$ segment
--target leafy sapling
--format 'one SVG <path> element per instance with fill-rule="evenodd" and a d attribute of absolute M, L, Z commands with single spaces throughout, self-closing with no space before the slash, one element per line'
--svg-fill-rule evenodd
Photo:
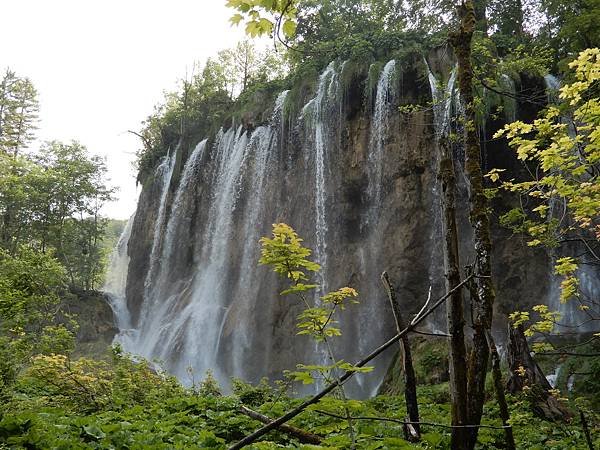
<path fill-rule="evenodd" d="M 288 373 L 295 380 L 307 384 L 312 384 L 319 378 L 328 383 L 339 380 L 340 371 L 371 372 L 373 367 L 359 367 L 336 358 L 330 339 L 343 335 L 341 329 L 337 327 L 336 313 L 351 304 L 357 304 L 358 293 L 354 288 L 344 287 L 322 296 L 311 305 L 307 294 L 319 287 L 312 283 L 309 276 L 310 272 L 316 273 L 321 269 L 320 265 L 310 260 L 311 250 L 302 245 L 302 240 L 291 226 L 283 223 L 273 224 L 272 238 L 264 237 L 260 240 L 262 248 L 259 264 L 272 266 L 276 273 L 290 281 L 290 287 L 281 292 L 281 295 L 294 295 L 301 301 L 305 308 L 298 316 L 298 335 L 310 336 L 317 344 L 323 346 L 328 359 L 328 364 L 299 364 L 296 371 Z M 355 441 L 351 417 L 347 405 L 344 405 L 353 445 Z M 342 384 L 339 385 L 338 393 L 342 401 L 346 404 L 346 398 Z"/>

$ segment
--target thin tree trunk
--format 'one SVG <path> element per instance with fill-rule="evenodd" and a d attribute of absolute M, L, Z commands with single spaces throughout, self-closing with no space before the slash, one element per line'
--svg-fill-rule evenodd
<path fill-rule="evenodd" d="M 506 447 L 509 450 L 516 450 L 516 449 L 512 427 L 510 425 L 510 416 L 503 386 L 500 365 L 500 358 L 492 335 L 490 331 L 488 331 L 487 336 L 492 362 L 492 374 L 497 401 L 499 406 L 500 416 L 504 427 Z"/>
<path fill-rule="evenodd" d="M 414 422 L 414 434 L 409 432 L 408 428 L 404 431 L 408 441 L 416 441 L 420 440 L 419 412 L 416 386 L 417 384 L 413 364 L 409 337 L 406 334 L 400 341 L 400 348 L 403 362 L 404 388 L 406 407 L 410 422 Z M 390 282 L 387 272 L 382 272 L 381 279 L 389 299 L 395 319 L 398 334 L 406 327 L 396 295 L 395 291 Z"/>
<path fill-rule="evenodd" d="M 463 426 L 468 424 L 466 352 L 464 333 L 464 314 L 462 290 L 456 290 L 447 304 L 447 323 L 450 336 L 449 341 L 450 350 L 449 357 L 451 406 L 452 425 Z M 440 136 L 438 143 L 438 147 L 440 155 L 439 174 L 442 190 L 442 197 L 441 202 L 443 221 L 444 264 L 446 273 L 446 288 L 458 285 L 460 281 L 460 265 L 458 245 L 458 235 L 456 221 L 455 198 L 456 184 L 453 161 L 450 147 L 446 136 Z M 454 450 L 463 450 L 467 448 L 469 428 L 452 428 L 451 447 Z"/>
<path fill-rule="evenodd" d="M 587 421 L 584 414 L 583 410 L 579 409 L 581 423 L 584 431 L 584 434 L 586 438 L 586 442 L 588 446 L 589 450 L 594 450 L 594 446 L 591 437 Z"/>
<path fill-rule="evenodd" d="M 466 158 L 465 166 L 467 178 L 470 185 L 470 219 L 474 232 L 476 288 L 478 294 L 472 299 L 473 317 L 473 348 L 469 359 L 468 376 L 468 406 L 469 422 L 476 425 L 480 424 L 484 401 L 484 391 L 489 355 L 486 333 L 491 327 L 495 295 L 491 275 L 491 241 L 488 214 L 489 203 L 484 193 L 484 181 L 481 166 L 481 151 L 475 118 L 475 109 L 473 87 L 473 69 L 471 63 L 471 43 L 476 22 L 473 0 L 464 0 L 458 9 L 460 28 L 449 36 L 457 59 L 459 88 L 464 107 L 465 152 Z M 469 448 L 474 448 L 477 438 L 478 428 L 473 428 L 470 437 Z"/>
<path fill-rule="evenodd" d="M 532 356 L 524 332 L 522 324 L 515 327 L 509 325 L 509 339 L 507 351 L 507 357 L 510 375 L 507 384 L 507 390 L 513 394 L 520 392 L 524 386 L 538 385 L 545 390 L 550 390 L 552 387 L 546 378 L 544 374 Z"/>

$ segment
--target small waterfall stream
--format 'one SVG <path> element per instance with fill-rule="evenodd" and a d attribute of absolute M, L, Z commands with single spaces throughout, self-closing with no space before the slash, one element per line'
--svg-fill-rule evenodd
<path fill-rule="evenodd" d="M 394 102 L 396 94 L 395 83 L 396 60 L 390 60 L 384 67 L 378 81 L 374 109 L 371 123 L 370 140 L 370 150 L 367 160 L 367 167 L 369 207 L 365 224 L 373 230 L 378 224 L 381 205 L 381 199 L 383 183 L 383 169 L 384 145 L 389 133 L 389 120 L 391 113 L 391 106 Z"/>
<path fill-rule="evenodd" d="M 328 193 L 327 179 L 330 173 L 328 161 L 333 143 L 332 136 L 336 134 L 337 115 L 341 98 L 339 76 L 335 61 L 330 63 L 319 78 L 316 96 L 305 105 L 302 110 L 302 115 L 305 119 L 311 134 L 309 142 L 314 146 L 315 190 L 315 221 L 316 241 L 315 256 L 316 260 L 322 267 L 319 277 L 320 290 L 323 294 L 327 289 L 327 252 L 328 220 L 327 213 Z"/>
<path fill-rule="evenodd" d="M 440 82 L 430 69 L 428 72 L 428 77 L 433 103 L 434 129 L 437 146 L 441 138 L 447 138 L 451 130 L 453 107 L 458 101 L 458 94 L 455 90 L 455 86 L 457 70 L 456 66 L 451 72 L 446 83 Z M 430 242 L 439 242 L 444 234 L 440 192 L 441 188 L 439 180 L 437 176 L 432 184 L 432 196 L 434 204 L 432 210 L 432 226 L 430 238 Z M 441 274 L 445 272 L 443 265 L 444 256 L 440 246 L 434 246 L 431 252 L 429 267 L 429 280 L 432 292 L 440 292 L 444 291 Z M 446 319 L 442 311 L 434 314 L 430 324 L 433 331 L 445 333 L 447 328 Z M 435 171 L 439 166 L 439 152 L 436 147 L 435 156 Z"/>
<path fill-rule="evenodd" d="M 119 331 L 118 335 L 114 339 L 115 343 L 121 343 L 130 338 L 130 333 L 132 328 L 131 317 L 127 306 L 126 297 L 126 291 L 128 267 L 130 260 L 128 253 L 128 245 L 135 215 L 132 215 L 123 230 L 117 244 L 110 257 L 109 265 L 107 271 L 107 275 L 102 290 L 107 296 L 115 317 L 116 325 Z"/>

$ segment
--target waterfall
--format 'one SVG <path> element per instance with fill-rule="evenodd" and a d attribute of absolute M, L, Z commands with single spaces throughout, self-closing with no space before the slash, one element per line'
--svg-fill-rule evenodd
<path fill-rule="evenodd" d="M 221 129 L 213 139 L 201 141 L 195 148 L 178 147 L 176 157 L 165 157 L 147 184 L 133 231 L 129 274 L 145 284 L 138 298 L 129 299 L 135 328 L 123 344 L 126 351 L 148 358 L 161 360 L 165 369 L 187 384 L 203 377 L 209 369 L 226 391 L 232 376 L 257 383 L 263 375 L 276 380 L 285 368 L 293 370 L 297 363 L 326 363 L 324 351 L 306 336 L 294 337 L 297 315 L 301 307 L 294 300 L 278 296 L 285 284 L 267 267 L 259 267 L 260 237 L 270 234 L 271 224 L 282 220 L 296 228 L 323 268 L 316 281 L 322 288 L 315 295 L 315 305 L 325 291 L 348 285 L 358 289 L 361 303 L 348 308 L 337 317 L 344 336 L 333 341 L 336 358 L 354 362 L 390 337 L 395 331 L 379 276 L 382 270 L 389 270 L 408 309 L 413 310 L 426 294 L 427 261 L 415 250 L 420 244 L 427 247 L 425 259 L 435 245 L 422 236 L 421 224 L 427 222 L 429 194 L 431 143 L 422 118 L 399 118 L 396 108 L 400 95 L 397 61 L 388 61 L 379 75 L 372 108 L 365 108 L 358 102 L 345 102 L 342 81 L 343 64 L 331 63 L 316 80 L 316 90 L 297 118 L 291 119 L 284 110 L 288 92 L 282 92 L 274 101 L 271 118 L 249 117 L 254 126 Z M 374 373 L 357 376 L 347 387 L 350 396 L 363 397 L 374 393 L 383 378 L 392 352 L 377 360 Z M 452 104 L 449 95 L 438 93 L 443 100 L 434 109 L 438 133 L 449 127 Z M 391 235 L 403 254 L 388 249 L 383 237 Z M 373 117 L 364 119 L 356 114 L 368 110 Z M 411 146 L 404 145 L 403 139 L 411 139 Z"/>
<path fill-rule="evenodd" d="M 186 200 L 188 192 L 192 186 L 206 147 L 206 140 L 199 143 L 189 157 L 182 172 L 181 179 L 172 204 L 170 215 L 165 228 L 164 236 L 155 234 L 153 245 L 153 250 L 158 246 L 157 241 L 162 239 L 164 243 L 160 256 L 161 264 L 157 274 L 151 282 L 150 289 L 146 289 L 138 330 L 137 339 L 131 351 L 149 358 L 155 357 L 159 354 L 164 357 L 164 352 L 159 347 L 163 342 L 168 328 L 175 320 L 174 315 L 178 313 L 177 303 L 180 299 L 174 292 L 179 294 L 183 284 L 171 282 L 174 277 L 171 269 L 181 250 L 176 241 L 183 238 L 182 230 L 190 226 L 187 216 L 190 212 L 189 204 Z M 159 215 L 157 221 L 161 220 Z"/>
<path fill-rule="evenodd" d="M 232 214 L 236 203 L 243 162 L 246 156 L 248 138 L 246 132 L 240 127 L 220 134 L 216 145 L 217 163 L 216 181 L 203 243 L 196 261 L 196 267 L 192 279 L 164 285 L 166 281 L 156 288 L 158 295 L 144 300 L 144 305 L 152 314 L 140 327 L 138 350 L 143 357 L 155 357 L 168 362 L 169 370 L 183 380 L 190 371 L 202 377 L 207 369 L 214 369 L 219 380 L 223 378 L 217 371 L 215 356 L 219 324 L 224 313 L 223 276 L 222 269 L 225 264 L 231 239 Z M 177 208 L 177 198 L 181 199 L 187 193 L 192 177 L 192 171 L 205 145 L 199 145 L 187 162 L 176 196 L 175 205 L 167 230 L 174 230 L 184 211 Z M 199 342 L 202 346 L 202 351 L 198 351 Z M 167 233 L 167 240 L 172 239 Z M 158 300 L 161 304 L 155 305 Z"/>
<path fill-rule="evenodd" d="M 277 97 L 270 124 L 258 127 L 251 133 L 240 127 L 219 131 L 212 147 L 204 139 L 193 150 L 184 165 L 175 194 L 169 194 L 174 168 L 175 157 L 165 157 L 154 174 L 160 189 L 160 201 L 154 225 L 154 234 L 139 321 L 134 337 L 125 343 L 127 351 L 147 358 L 160 360 L 168 370 L 184 382 L 204 376 L 208 369 L 226 389 L 230 376 L 247 377 L 253 336 L 257 325 L 252 322 L 254 303 L 259 296 L 255 270 L 259 255 L 258 238 L 266 233 L 264 207 L 269 195 L 265 191 L 275 165 L 283 119 L 283 108 L 287 91 Z M 194 216 L 203 218 L 200 223 L 194 223 Z"/>
<path fill-rule="evenodd" d="M 516 88 L 513 78 L 506 74 L 501 74 L 499 81 L 500 90 L 506 94 L 502 96 L 502 103 L 504 112 L 504 116 L 507 122 L 511 123 L 517 120 L 517 111 Z"/>
<path fill-rule="evenodd" d="M 554 331 L 559 334 L 564 333 L 572 333 L 576 327 L 578 333 L 598 332 L 598 325 L 597 321 L 590 321 L 591 316 L 598 317 L 598 312 L 597 305 L 600 298 L 600 273 L 595 265 L 589 263 L 584 256 L 579 258 L 579 267 L 575 275 L 579 281 L 579 287 L 580 299 L 574 298 L 570 299 L 565 302 L 561 302 L 560 298 L 561 292 L 561 277 L 554 273 L 554 267 L 556 263 L 557 255 L 552 255 L 549 261 L 549 265 L 550 287 L 548 297 L 548 303 L 552 311 L 557 311 L 560 315 L 560 317 Z M 592 316 L 579 308 L 582 303 L 591 307 L 594 312 Z"/>
<path fill-rule="evenodd" d="M 428 76 L 433 104 L 435 140 L 438 146 L 440 139 L 447 138 L 451 130 L 452 108 L 453 104 L 458 103 L 457 94 L 455 90 L 457 71 L 456 66 L 451 72 L 447 84 L 440 83 L 429 68 Z M 439 179 L 435 177 L 432 187 L 433 206 L 432 211 L 432 226 L 430 238 L 430 242 L 439 242 L 443 237 L 443 224 L 440 192 L 441 188 Z M 432 292 L 442 292 L 444 288 L 440 281 L 445 270 L 442 262 L 444 258 L 440 246 L 434 245 L 431 252 L 429 266 L 429 280 Z M 430 324 L 432 331 L 445 333 L 447 327 L 446 320 L 442 312 L 434 314 Z M 434 170 L 437 171 L 440 163 L 439 152 L 436 147 L 434 161 Z"/>
<path fill-rule="evenodd" d="M 127 273 L 130 259 L 127 252 L 129 240 L 131 235 L 132 225 L 136 214 L 131 216 L 123 230 L 117 244 L 110 257 L 105 281 L 102 290 L 107 296 L 115 318 L 115 323 L 120 332 L 115 338 L 115 342 L 122 342 L 125 337 L 127 332 L 132 328 L 131 321 L 131 317 L 127 306 L 126 297 Z"/>
<path fill-rule="evenodd" d="M 365 156 L 366 188 L 363 196 L 366 203 L 365 211 L 360 220 L 360 228 L 366 239 L 364 246 L 359 249 L 359 258 L 360 270 L 363 281 L 359 295 L 361 303 L 358 315 L 359 319 L 356 333 L 357 347 L 362 355 L 374 345 L 371 333 L 373 322 L 384 323 L 387 312 L 379 306 L 387 304 L 384 292 L 381 287 L 380 276 L 383 270 L 389 270 L 383 264 L 381 256 L 386 224 L 383 207 L 385 201 L 384 190 L 384 170 L 386 162 L 386 146 L 389 140 L 391 129 L 391 119 L 394 114 L 398 91 L 397 87 L 398 81 L 396 74 L 396 60 L 390 60 L 385 65 L 379 75 L 376 89 L 369 130 L 367 154 Z M 373 382 L 372 377 L 359 375 L 356 380 L 360 389 L 374 395 L 379 386 Z"/>
<path fill-rule="evenodd" d="M 546 89 L 547 99 L 548 103 L 557 103 L 558 99 L 559 90 L 561 86 L 561 81 L 555 76 L 551 74 L 544 75 L 544 81 Z"/>
<path fill-rule="evenodd" d="M 563 366 L 559 365 L 555 368 L 555 372 L 551 374 L 546 375 L 546 379 L 553 389 L 557 388 L 557 384 L 560 374 L 562 367 Z"/>
<path fill-rule="evenodd" d="M 434 126 L 436 137 L 438 138 L 449 133 L 450 129 L 451 113 L 452 105 L 456 95 L 454 89 L 455 82 L 458 69 L 454 68 L 451 73 L 448 81 L 445 86 L 440 86 L 434 74 L 429 69 L 428 74 L 428 78 L 433 101 L 434 122 Z"/>
<path fill-rule="evenodd" d="M 308 126 L 312 135 L 312 142 L 314 146 L 315 188 L 315 221 L 316 241 L 315 256 L 317 261 L 322 267 L 319 277 L 321 290 L 326 292 L 327 274 L 327 249 L 328 219 L 327 215 L 328 189 L 327 178 L 329 174 L 329 166 L 328 161 L 330 149 L 333 142 L 332 135 L 336 134 L 335 127 L 339 118 L 339 104 L 341 97 L 339 75 L 336 69 L 336 64 L 332 61 L 319 78 L 316 96 L 303 107 L 302 118 L 308 118 Z"/>
<path fill-rule="evenodd" d="M 369 211 L 367 214 L 367 224 L 371 229 L 378 224 L 381 205 L 381 200 L 383 180 L 383 167 L 384 147 L 389 129 L 389 121 L 391 110 L 391 106 L 395 99 L 397 93 L 395 87 L 394 79 L 396 68 L 396 60 L 391 60 L 385 66 L 379 78 L 377 86 L 374 110 L 371 123 L 370 142 L 370 150 L 368 156 L 367 166 L 369 205 Z"/>
<path fill-rule="evenodd" d="M 235 296 L 236 300 L 228 306 L 221 322 L 217 344 L 214 349 L 219 352 L 220 342 L 226 326 L 230 329 L 234 327 L 239 327 L 233 338 L 228 357 L 233 374 L 244 374 L 247 357 L 251 351 L 251 334 L 255 332 L 251 311 L 254 305 L 253 300 L 260 296 L 253 269 L 256 265 L 259 258 L 260 250 L 257 244 L 261 236 L 267 232 L 262 223 L 263 206 L 267 196 L 265 186 L 270 164 L 271 153 L 278 147 L 277 136 L 273 127 L 267 126 L 261 126 L 254 131 L 250 140 L 249 146 L 254 156 L 249 179 L 249 187 L 252 194 L 245 204 L 245 214 L 242 220 L 243 226 L 242 236 L 244 237 L 239 261 L 241 269 L 236 283 Z M 276 107 L 274 115 L 280 114 L 280 110 Z"/>
<path fill-rule="evenodd" d="M 164 225 L 167 218 L 167 202 L 170 186 L 175 164 L 176 155 L 167 155 L 156 169 L 155 175 L 156 179 L 160 180 L 160 195 L 159 206 L 155 223 L 154 228 L 152 249 L 151 250 L 149 267 L 144 284 L 144 298 L 149 297 L 155 285 L 154 280 L 156 272 L 161 263 L 160 259 L 163 240 L 162 235 Z M 145 309 L 146 314 L 142 315 L 142 322 L 147 320 L 147 313 L 150 309 Z"/>

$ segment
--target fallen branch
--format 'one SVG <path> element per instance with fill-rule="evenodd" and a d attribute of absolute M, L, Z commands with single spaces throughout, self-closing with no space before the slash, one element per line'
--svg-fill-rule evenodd
<path fill-rule="evenodd" d="M 586 357 L 596 357 L 600 356 L 600 353 L 583 353 L 567 352 L 558 351 L 554 352 L 539 352 L 535 354 L 537 355 L 550 356 L 565 356 Z"/>
<path fill-rule="evenodd" d="M 322 398 L 355 375 L 355 371 L 347 371 L 337 380 L 331 383 L 318 393 L 295 408 L 272 422 L 244 438 L 229 448 L 229 450 L 237 450 L 256 441 L 257 439 L 295 417 L 302 412 L 309 406 L 318 402 Z M 467 278 L 435 302 L 431 308 L 425 312 L 420 313 L 411 323 L 411 324 L 375 350 L 362 360 L 355 364 L 356 367 L 363 367 L 376 357 L 395 344 L 421 322 L 429 316 L 455 292 L 472 279 L 474 275 L 469 275 Z"/>
<path fill-rule="evenodd" d="M 485 428 L 499 430 L 501 430 L 512 427 L 510 425 L 504 426 L 497 426 L 480 424 L 478 425 L 449 425 L 423 421 L 415 422 L 402 419 L 372 416 L 353 416 L 352 420 L 366 420 L 390 422 L 401 424 L 420 425 L 445 428 L 449 429 L 456 428 Z M 314 410 L 316 413 L 331 417 L 345 420 L 347 417 L 320 410 Z"/>
<path fill-rule="evenodd" d="M 323 439 L 319 436 L 298 428 L 285 424 L 278 426 L 278 430 L 296 438 L 302 443 L 319 445 Z M 245 406 L 240 406 L 239 410 L 243 414 L 249 417 L 265 424 L 269 424 L 273 422 L 273 419 L 267 416 L 253 410 Z"/>
<path fill-rule="evenodd" d="M 439 337 L 448 338 L 452 335 L 445 333 L 427 332 L 419 330 L 413 330 L 413 333 L 421 335 L 436 337 Z"/>

